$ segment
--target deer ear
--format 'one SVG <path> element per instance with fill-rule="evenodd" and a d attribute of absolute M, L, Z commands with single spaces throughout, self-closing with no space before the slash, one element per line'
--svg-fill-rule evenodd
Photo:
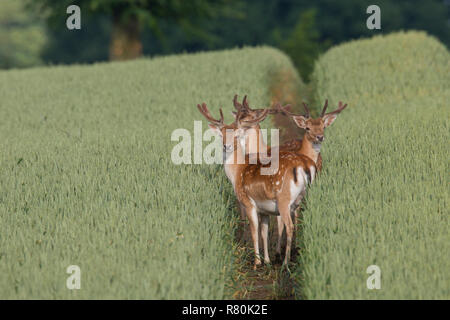
<path fill-rule="evenodd" d="M 215 134 L 219 136 L 220 137 L 222 137 L 222 130 L 221 132 L 220 128 L 213 124 L 209 123 L 208 126 L 214 133 Z"/>
<path fill-rule="evenodd" d="M 297 126 L 304 129 L 306 128 L 306 123 L 307 119 L 303 116 L 294 116 L 293 119 Z"/>
<path fill-rule="evenodd" d="M 329 126 L 333 123 L 337 116 L 337 114 L 328 114 L 330 115 L 326 115 L 323 117 L 324 125 L 325 128 Z"/>
<path fill-rule="evenodd" d="M 235 120 L 237 116 L 237 112 L 233 111 L 231 111 L 233 117 Z"/>

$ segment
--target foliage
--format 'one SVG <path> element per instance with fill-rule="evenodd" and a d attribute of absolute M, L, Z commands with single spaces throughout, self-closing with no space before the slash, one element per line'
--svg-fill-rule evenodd
<path fill-rule="evenodd" d="M 156 19 L 172 19 L 176 20 L 183 19 L 187 19 L 194 16 L 212 16 L 218 13 L 219 5 L 228 1 L 226 0 L 192 0 L 188 2 L 181 0 L 87 0 L 34 0 L 29 3 L 31 7 L 37 8 L 42 11 L 48 13 L 50 20 L 65 14 L 66 8 L 70 5 L 78 5 L 85 13 L 95 13 L 108 14 L 112 15 L 119 11 L 122 19 L 127 19 L 133 16 L 137 16 L 142 23 L 146 23 L 150 25 L 156 23 Z"/>
<path fill-rule="evenodd" d="M 24 1 L 10 0 L 3 0 L 1 5 L 0 16 L 0 69 L 19 68 L 35 66 L 43 63 L 41 56 L 41 51 L 46 42 L 45 25 L 37 20 L 36 16 L 31 13 L 24 10 Z"/>
<path fill-rule="evenodd" d="M 79 30 L 68 30 L 65 26 L 65 21 L 68 16 L 55 17 L 54 23 L 61 27 L 48 29 L 48 36 L 49 40 L 42 50 L 42 59 L 49 64 L 64 64 L 91 63 L 108 60 L 109 56 L 109 49 L 108 44 L 110 40 L 111 22 L 107 16 L 97 15 L 94 16 L 82 14 L 82 28 Z"/>
<path fill-rule="evenodd" d="M 266 106 L 269 102 L 269 71 L 292 67 L 287 57 L 275 49 L 259 48 L 167 57 L 150 60 L 144 59 L 129 62 L 66 67 L 37 68 L 23 71 L 0 71 L 0 94 L 2 101 L 0 112 L 0 250 L 0 298 L 55 299 L 119 298 L 142 299 L 221 299 L 232 270 L 232 241 L 237 213 L 233 211 L 234 201 L 232 190 L 220 165 L 173 165 L 170 152 L 177 142 L 171 142 L 171 132 L 177 128 L 186 128 L 192 133 L 195 120 L 202 121 L 204 131 L 207 126 L 195 105 L 205 101 L 216 116 L 221 105 L 229 110 L 225 115 L 227 121 L 231 121 L 232 98 L 235 93 L 249 95 L 252 107 Z M 81 269 L 81 290 L 67 290 L 66 285 L 66 267 L 77 264 Z"/>
<path fill-rule="evenodd" d="M 299 0 L 299 7 L 303 10 L 310 8 L 317 8 L 317 20 L 321 41 L 329 40 L 331 45 L 337 44 L 352 39 L 370 36 L 381 33 L 385 34 L 395 31 L 413 29 L 417 29 L 424 30 L 437 37 L 446 45 L 450 47 L 450 29 L 448 26 L 448 21 L 450 10 L 450 6 L 443 1 L 439 0 L 422 1 L 420 0 L 400 1 L 390 0 L 380 0 L 375 3 L 370 0 L 346 0 L 342 1 L 326 0 L 318 0 L 313 2 L 306 0 Z M 367 7 L 373 4 L 379 5 L 381 12 L 381 30 L 369 30 L 366 26 L 366 19 L 370 16 L 366 12 Z"/>
<path fill-rule="evenodd" d="M 333 45 L 352 39 L 400 30 L 413 29 L 424 30 L 437 37 L 446 45 L 450 46 L 450 29 L 448 25 L 450 6 L 441 0 L 422 1 L 418 0 L 405 1 L 381 0 L 376 3 L 381 7 L 382 30 L 370 30 L 366 28 L 367 6 L 374 3 L 368 0 L 344 0 L 340 1 L 328 0 L 307 1 L 261 0 L 235 1 L 230 2 L 231 6 L 213 6 L 203 7 L 203 1 L 195 2 L 193 6 L 191 1 L 169 1 L 167 9 L 174 5 L 177 19 L 170 18 L 172 12 L 166 12 L 162 15 L 150 15 L 143 5 L 148 1 L 123 1 L 83 0 L 80 4 L 87 5 L 93 17 L 83 14 L 83 30 L 71 33 L 63 28 L 66 15 L 64 6 L 75 1 L 61 0 L 28 0 L 35 6 L 44 4 L 48 7 L 55 7 L 52 20 L 54 28 L 50 32 L 49 36 L 51 40 L 43 56 L 45 62 L 58 63 L 78 63 L 107 60 L 111 29 L 111 7 L 126 4 L 126 14 L 137 13 L 144 26 L 142 31 L 143 51 L 144 55 L 158 55 L 229 48 L 238 46 L 266 44 L 288 50 L 291 57 L 299 68 L 303 77 L 307 78 L 312 67 L 310 62 L 316 55 L 318 49 L 321 53 Z M 202 11 L 203 19 L 190 17 L 193 13 L 189 9 L 198 6 Z M 315 12 L 315 22 L 311 21 L 311 15 L 307 12 Z M 301 53 L 296 49 L 307 48 L 306 53 Z M 300 15 L 305 17 L 306 21 L 299 20 Z M 185 8 L 179 7 L 186 2 Z"/>
<path fill-rule="evenodd" d="M 449 158 L 448 142 L 450 138 L 448 102 L 450 98 L 450 54 L 441 43 L 421 32 L 407 32 L 350 42 L 333 48 L 318 60 L 312 78 L 317 90 L 317 102 L 329 98 L 332 106 L 342 99 L 349 105 L 328 130 L 326 143 L 323 148 L 324 170 L 309 191 L 302 223 L 301 251 L 297 276 L 302 285 L 300 296 L 310 299 L 445 299 L 449 297 L 450 279 L 448 273 L 450 266 L 449 253 L 448 212 L 450 195 L 448 186 Z M 381 290 L 367 290 L 367 267 L 374 264 L 381 268 Z"/>
<path fill-rule="evenodd" d="M 63 21 L 66 17 L 66 8 L 73 3 L 80 6 L 82 13 L 90 18 L 90 27 L 96 27 L 95 20 L 107 16 L 109 17 L 114 27 L 122 32 L 117 33 L 113 32 L 109 38 L 113 44 L 119 34 L 124 35 L 126 40 L 140 41 L 143 27 L 163 41 L 163 35 L 161 28 L 162 21 L 178 26 L 197 35 L 210 36 L 198 27 L 198 21 L 203 17 L 215 18 L 232 10 L 234 0 L 194 0 L 190 1 L 178 0 L 79 0 L 75 1 L 69 0 L 29 0 L 29 8 L 37 9 L 46 16 L 49 24 L 53 26 L 53 32 L 56 38 L 67 44 L 66 38 L 62 35 L 68 33 L 63 27 Z M 123 56 L 123 58 L 127 58 L 126 50 L 131 43 L 115 42 L 120 45 L 118 54 L 111 46 L 110 58 Z M 100 39 L 103 35 L 103 46 L 100 45 L 99 51 L 105 50 L 108 44 L 104 42 L 104 35 L 111 33 L 111 26 L 108 30 L 100 29 L 103 33 L 99 34 Z M 138 44 L 137 49 L 131 56 L 140 56 L 142 44 Z M 79 34 L 71 33 L 86 39 L 86 31 Z M 95 35 L 91 45 L 95 50 L 98 45 L 94 41 Z M 96 23 L 100 28 L 104 25 Z M 64 61 L 56 56 L 56 60 Z"/>
<path fill-rule="evenodd" d="M 314 62 L 322 50 L 321 45 L 318 40 L 319 38 L 319 33 L 315 24 L 315 10 L 311 9 L 302 13 L 300 16 L 299 21 L 288 38 L 281 43 L 281 49 L 288 54 L 299 71 L 303 79 L 309 80 L 309 76 L 312 71 L 314 66 Z"/>

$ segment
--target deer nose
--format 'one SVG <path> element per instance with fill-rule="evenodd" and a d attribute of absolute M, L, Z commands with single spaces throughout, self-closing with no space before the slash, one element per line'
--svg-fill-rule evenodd
<path fill-rule="evenodd" d="M 321 143 L 324 139 L 324 136 L 322 135 L 318 135 L 317 138 Z"/>

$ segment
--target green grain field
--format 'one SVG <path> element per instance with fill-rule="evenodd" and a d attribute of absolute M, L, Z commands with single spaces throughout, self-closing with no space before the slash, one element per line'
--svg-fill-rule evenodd
<path fill-rule="evenodd" d="M 271 102 L 274 82 L 289 78 L 291 83 L 281 84 L 305 90 L 289 59 L 280 51 L 266 47 L 259 47 L 84 66 L 50 67 L 0 72 L 0 299 L 220 299 L 232 297 L 237 265 L 234 238 L 237 216 L 233 191 L 220 165 L 175 165 L 171 160 L 172 148 L 179 142 L 170 140 L 174 129 L 185 128 L 194 136 L 194 120 L 202 121 L 204 131 L 206 123 L 195 106 L 205 101 L 216 116 L 223 106 L 227 122 L 231 120 L 233 94 L 249 94 L 251 107 L 266 107 Z M 327 97 L 333 107 L 341 100 L 350 105 L 327 131 L 323 149 L 324 169 L 309 190 L 297 240 L 300 249 L 293 276 L 298 299 L 450 299 L 449 177 L 450 55 L 447 49 L 433 38 L 419 32 L 408 32 L 350 42 L 331 49 L 316 63 L 310 86 L 314 95 L 308 99 L 321 104 Z M 66 288 L 67 268 L 70 264 L 81 267 L 81 290 L 70 290 Z M 368 290 L 366 268 L 375 264 L 381 268 L 381 290 Z M 277 77 L 287 71 L 291 77 Z"/>
<path fill-rule="evenodd" d="M 234 201 L 231 188 L 220 165 L 174 165 L 171 160 L 171 150 L 177 142 L 170 141 L 173 129 L 185 128 L 193 132 L 195 119 L 205 122 L 195 106 L 203 100 L 217 116 L 219 106 L 231 111 L 233 94 L 249 94 L 251 106 L 262 107 L 270 103 L 269 88 L 272 73 L 285 69 L 293 70 L 290 60 L 276 49 L 258 48 L 174 56 L 120 63 L 98 64 L 90 66 L 52 67 L 0 72 L 0 299 L 123 299 L 220 299 L 228 297 L 227 288 L 233 269 L 232 241 L 237 214 L 233 211 Z M 68 290 L 66 286 L 68 265 L 78 265 L 81 269 L 81 290 Z M 231 113 L 226 111 L 226 119 L 232 121 Z"/>
<path fill-rule="evenodd" d="M 324 101 L 327 97 L 335 107 L 340 99 L 350 104 L 327 131 L 323 150 L 324 170 L 309 192 L 302 223 L 302 237 L 297 241 L 301 249 L 296 277 L 300 283 L 299 297 L 310 299 L 450 299 L 449 179 L 450 103 L 450 55 L 447 49 L 435 39 L 419 32 L 407 32 L 350 42 L 331 49 L 316 64 L 313 79 L 317 101 Z M 381 290 L 368 290 L 366 284 L 369 275 L 365 272 L 369 265 L 378 265 L 381 271 Z"/>

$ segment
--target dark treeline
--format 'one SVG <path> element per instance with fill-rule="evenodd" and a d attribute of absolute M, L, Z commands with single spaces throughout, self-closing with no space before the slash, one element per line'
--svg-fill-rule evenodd
<path fill-rule="evenodd" d="M 242 46 L 267 44 L 280 48 L 290 55 L 303 77 L 307 77 L 317 56 L 331 46 L 348 40 L 392 31 L 414 29 L 427 31 L 449 47 L 450 41 L 450 26 L 449 19 L 450 1 L 442 0 L 412 0 L 408 1 L 388 0 L 380 0 L 375 3 L 381 8 L 381 30 L 369 30 L 366 26 L 367 13 L 366 8 L 374 1 L 356 0 L 316 0 L 250 0 L 246 1 L 232 0 L 194 0 L 190 1 L 174 0 L 111 0 L 33 0 L 29 2 L 28 10 L 40 13 L 45 19 L 47 26 L 46 31 L 48 40 L 40 54 L 44 63 L 51 64 L 89 63 L 99 61 L 125 59 L 141 55 L 161 55 L 238 47 Z M 68 16 L 65 9 L 69 4 L 79 4 L 82 12 L 82 30 L 67 30 L 65 23 Z M 136 49 L 129 56 L 125 56 L 120 46 L 131 46 Z M 129 41 L 140 42 L 135 45 Z"/>

